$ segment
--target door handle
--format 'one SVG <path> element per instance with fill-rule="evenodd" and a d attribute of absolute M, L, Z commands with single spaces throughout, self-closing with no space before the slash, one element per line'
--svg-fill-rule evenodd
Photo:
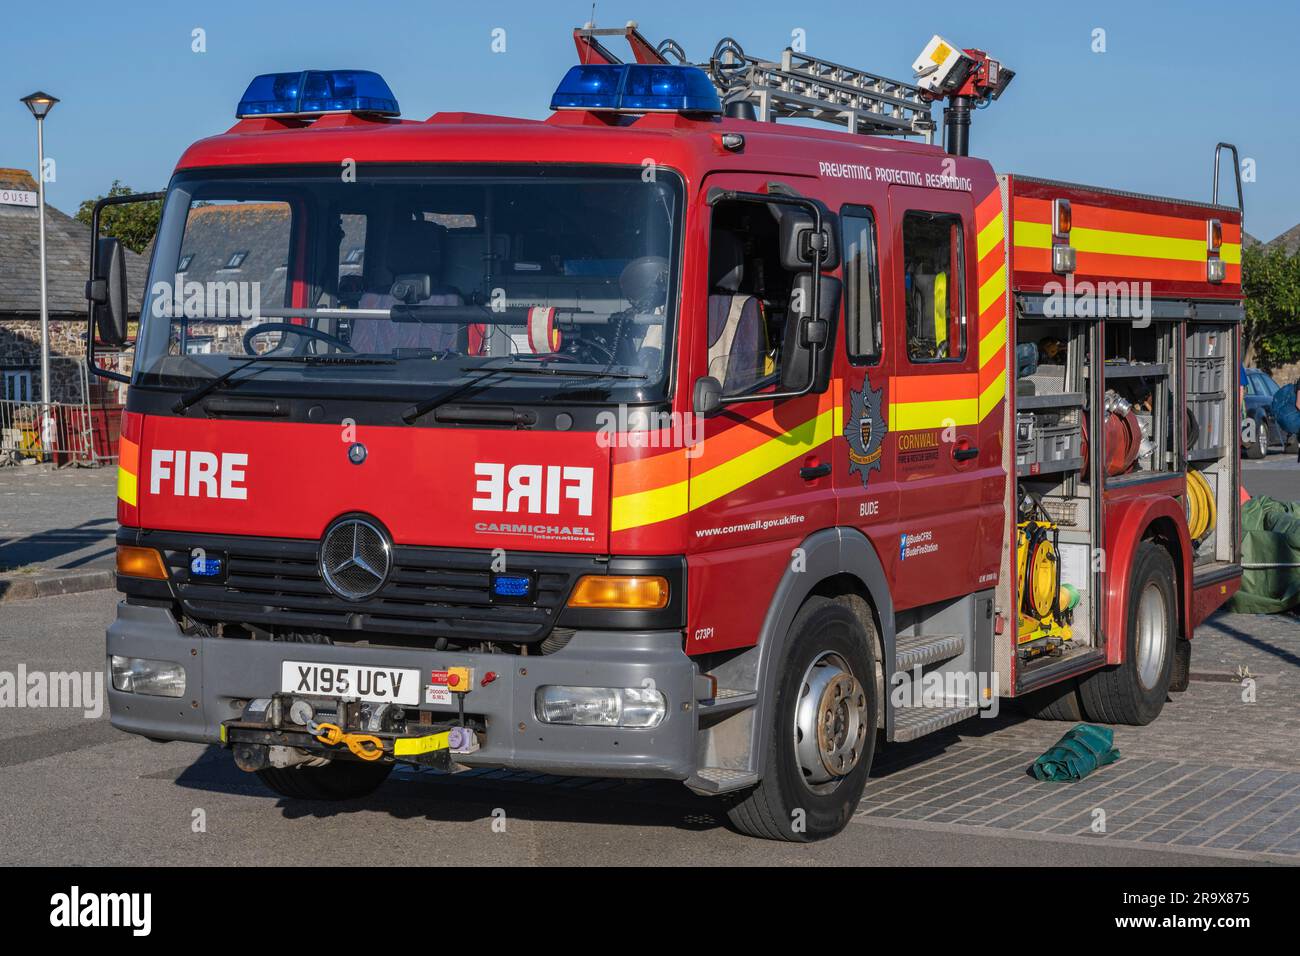
<path fill-rule="evenodd" d="M 975 458 L 979 453 L 979 447 L 965 447 L 963 448 L 954 448 L 952 452 L 953 458 L 957 461 L 963 461 Z"/>
<path fill-rule="evenodd" d="M 829 475 L 832 470 L 831 463 L 824 463 L 819 465 L 802 467 L 800 470 L 800 477 L 806 481 L 811 481 Z"/>

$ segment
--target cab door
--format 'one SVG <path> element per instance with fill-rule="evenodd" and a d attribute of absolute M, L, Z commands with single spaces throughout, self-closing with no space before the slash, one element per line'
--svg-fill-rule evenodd
<path fill-rule="evenodd" d="M 979 438 L 978 340 L 976 330 L 977 294 L 974 259 L 975 239 L 972 202 L 966 193 L 906 187 L 890 187 L 891 262 L 885 275 L 887 322 L 895 357 L 888 380 L 886 420 L 891 442 L 899 498 L 893 545 L 885 551 L 886 567 L 895 583 L 895 605 L 900 610 L 975 591 L 983 507 Z"/>
<path fill-rule="evenodd" d="M 889 382 L 897 351 L 890 335 L 894 326 L 893 315 L 887 315 L 882 299 L 881 280 L 887 258 L 881 239 L 888 240 L 888 209 L 882 204 L 855 203 L 840 207 L 843 294 L 842 351 L 843 373 L 840 400 L 844 418 L 842 431 L 836 440 L 844 444 L 835 457 L 845 465 L 837 473 L 839 525 L 860 529 L 872 542 L 878 554 L 892 551 L 896 534 L 897 484 L 895 480 L 895 458 L 887 422 Z"/>
<path fill-rule="evenodd" d="M 702 422 L 703 438 L 689 463 L 688 596 L 689 653 L 698 653 L 752 645 L 757 639 L 773 592 L 807 536 L 836 524 L 835 470 L 845 467 L 832 457 L 832 440 L 839 417 L 832 384 L 824 392 L 773 400 L 762 397 L 779 389 L 787 326 L 793 322 L 792 275 L 781 263 L 777 220 L 768 204 L 723 198 L 708 208 L 706 236 L 708 266 L 699 308 L 685 334 L 692 336 L 692 361 L 686 383 L 708 374 L 720 381 L 724 396 L 752 396 L 754 400 L 731 404 Z M 766 177 L 720 173 L 705 180 L 704 193 L 715 187 L 749 193 L 767 192 Z M 835 325 L 831 341 L 822 351 L 823 362 L 835 355 Z"/>

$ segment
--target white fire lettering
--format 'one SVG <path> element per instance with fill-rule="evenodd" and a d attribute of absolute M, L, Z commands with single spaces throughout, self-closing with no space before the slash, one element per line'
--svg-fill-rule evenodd
<path fill-rule="evenodd" d="M 560 514 L 562 498 L 576 501 L 579 515 L 591 516 L 594 470 L 589 467 L 529 464 L 512 465 L 508 469 L 504 463 L 479 463 L 474 464 L 477 496 L 471 502 L 472 510 L 479 511 L 542 514 Z"/>
<path fill-rule="evenodd" d="M 172 495 L 184 497 L 204 497 L 246 501 L 248 492 L 244 484 L 249 455 L 241 453 L 215 453 L 203 451 L 152 449 L 150 464 L 150 494 L 161 494 L 166 483 Z"/>

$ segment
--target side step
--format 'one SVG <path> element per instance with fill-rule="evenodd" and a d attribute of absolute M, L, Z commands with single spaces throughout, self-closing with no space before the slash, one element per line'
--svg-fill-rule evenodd
<path fill-rule="evenodd" d="M 728 714 L 754 706 L 757 702 L 757 695 L 754 691 L 731 688 L 717 688 L 714 698 L 698 701 L 698 709 L 701 716 L 715 716 Z"/>
<path fill-rule="evenodd" d="M 956 657 L 965 650 L 966 643 L 963 635 L 907 635 L 897 637 L 895 647 L 895 666 L 897 671 L 909 671 L 918 666 L 924 666 Z"/>
<path fill-rule="evenodd" d="M 979 713 L 978 706 L 964 705 L 937 707 L 916 706 L 895 708 L 894 714 L 892 742 L 909 742 L 951 726 Z"/>

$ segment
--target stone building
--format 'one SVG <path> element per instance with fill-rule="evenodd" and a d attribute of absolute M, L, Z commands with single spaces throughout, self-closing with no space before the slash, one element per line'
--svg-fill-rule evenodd
<path fill-rule="evenodd" d="M 39 230 L 36 181 L 23 169 L 0 168 L 0 400 L 27 402 L 41 399 Z M 51 401 L 59 403 L 114 403 L 119 389 L 104 389 L 93 376 L 90 391 L 86 395 L 84 363 L 87 305 L 83 292 L 89 268 L 90 228 L 46 204 L 47 302 L 50 335 Z M 138 309 L 147 265 L 143 258 L 127 250 L 126 257 L 131 309 Z M 110 353 L 105 360 L 116 362 Z"/>

